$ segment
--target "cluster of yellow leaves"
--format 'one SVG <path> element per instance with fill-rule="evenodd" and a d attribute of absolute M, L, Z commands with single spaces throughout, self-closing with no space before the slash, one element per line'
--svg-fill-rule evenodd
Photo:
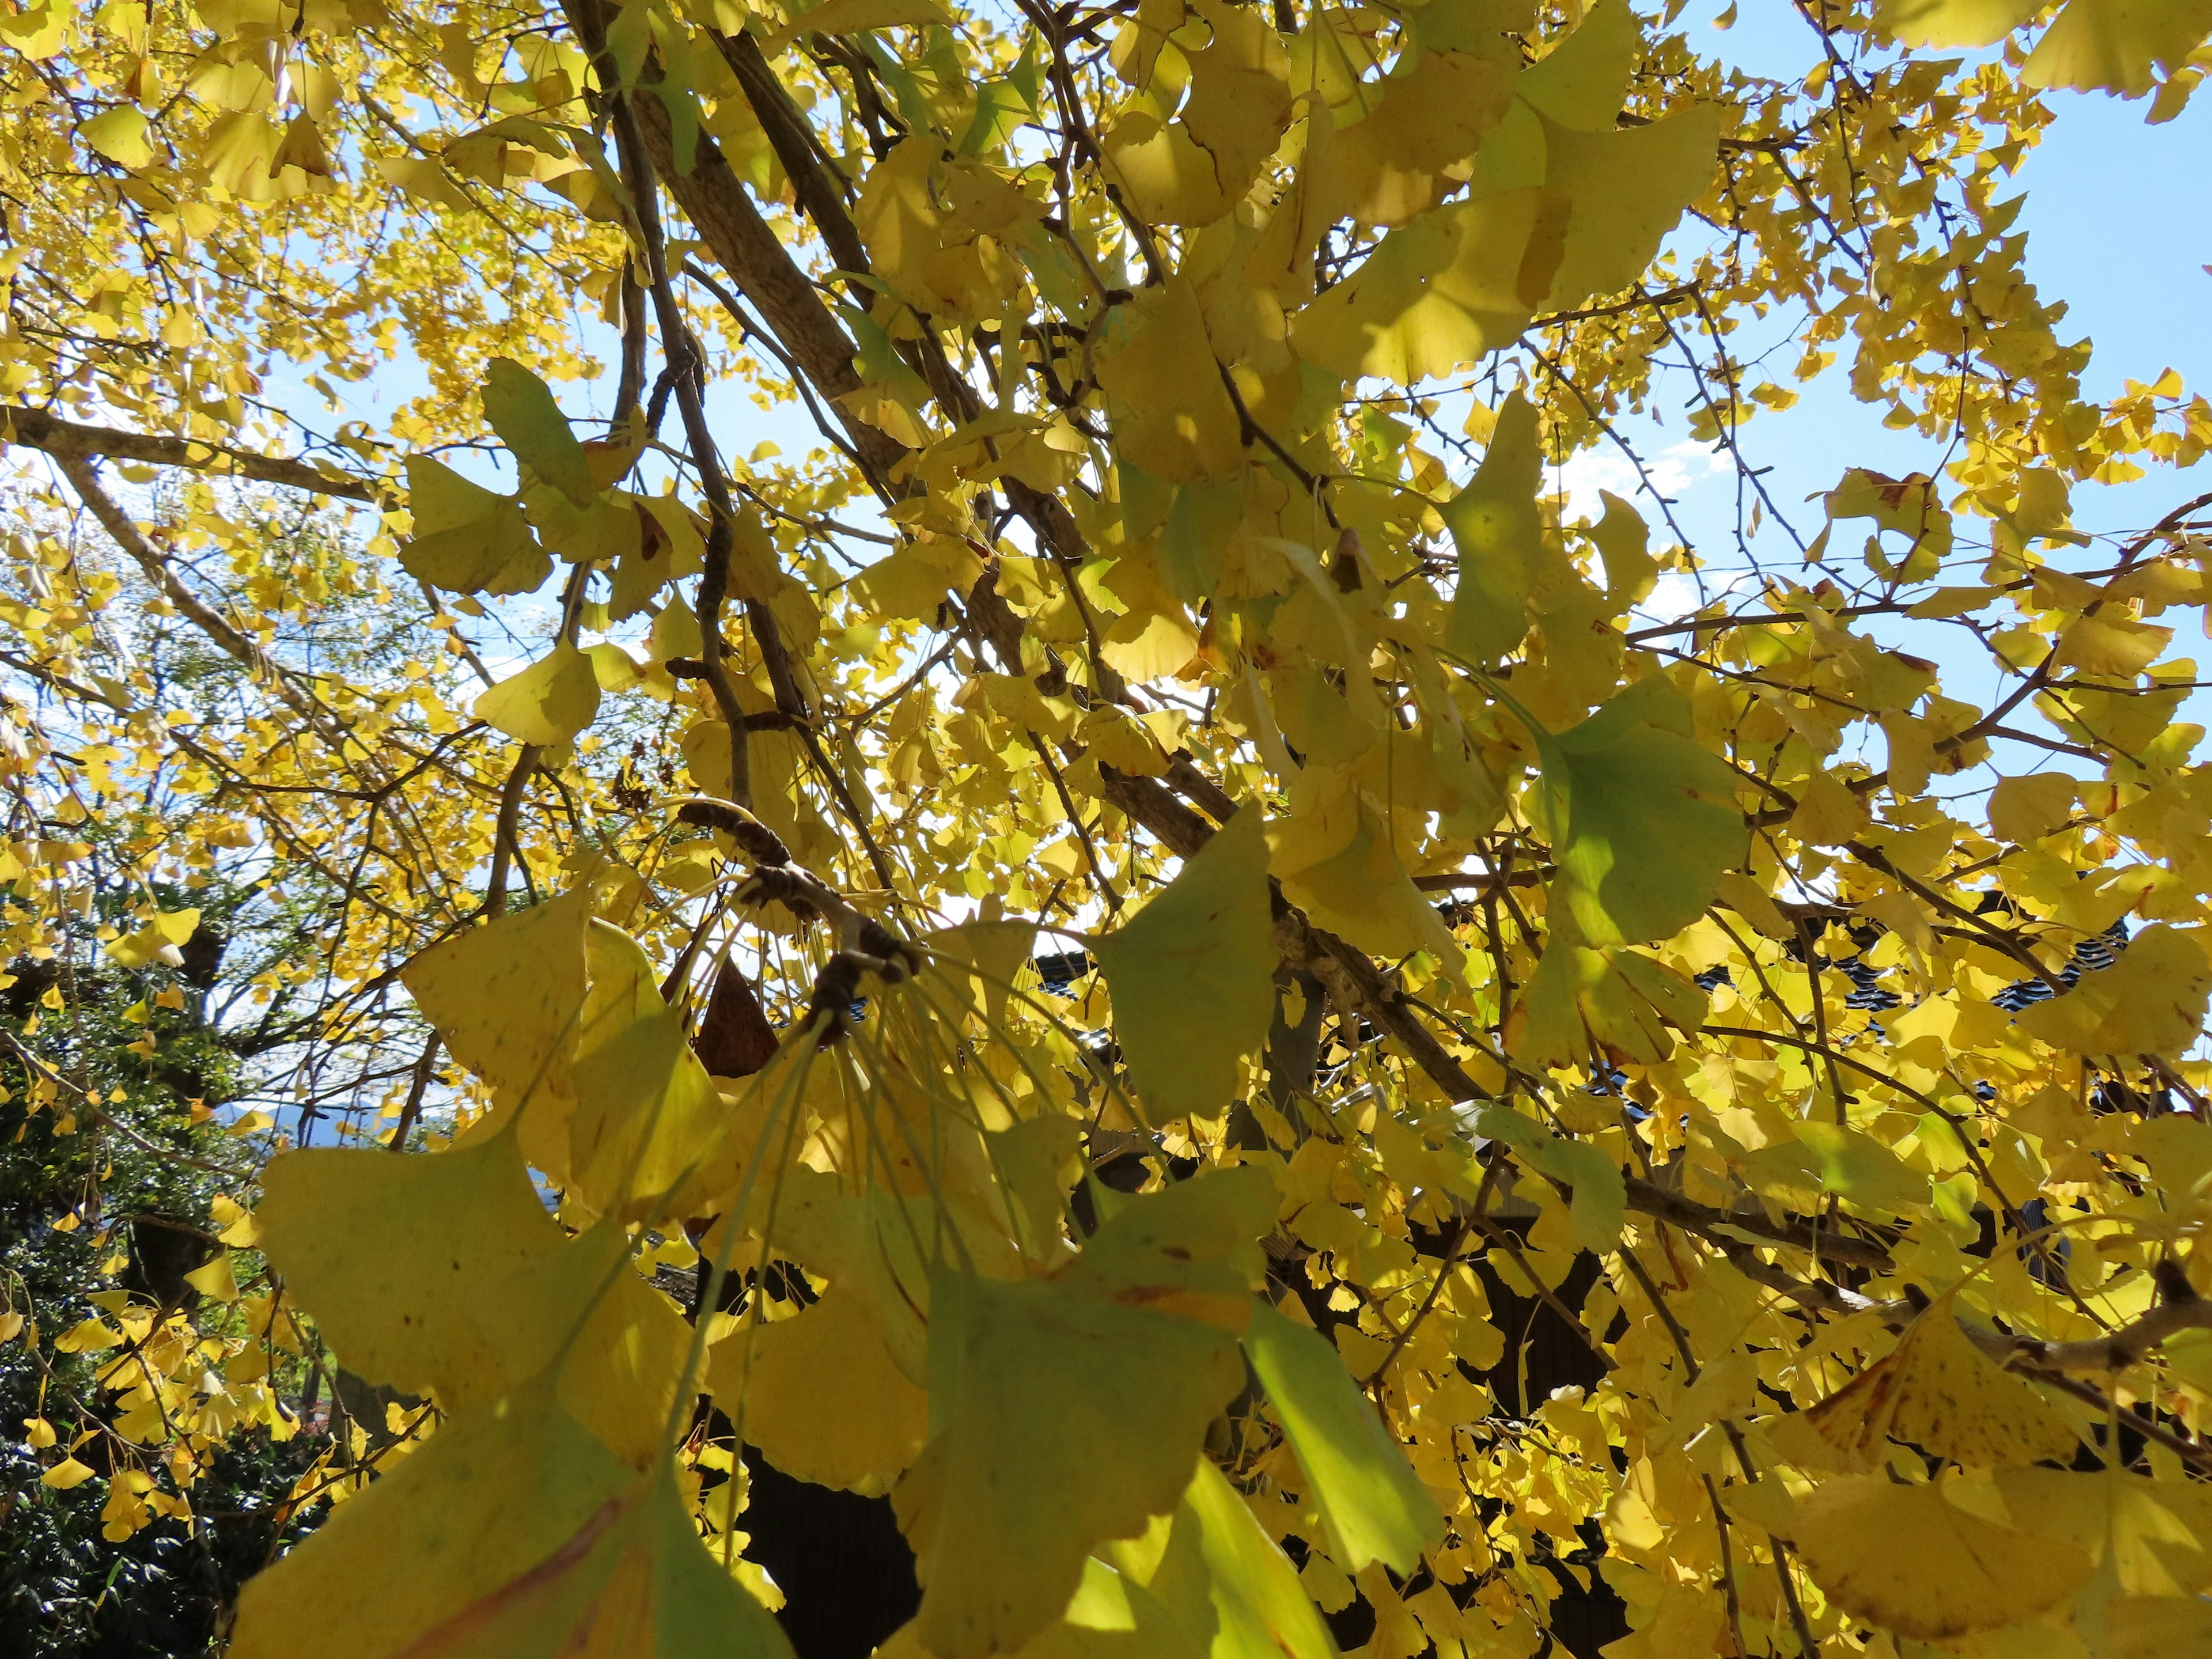
<path fill-rule="evenodd" d="M 2071 526 L 2075 493 L 2203 454 L 2212 410 L 2168 375 L 2094 406 L 2001 198 L 2063 86 L 2186 98 L 2212 19 L 2197 2 L 1905 0 L 1820 8 L 1831 50 L 1789 84 L 1725 75 L 1620 0 L 1248 8 L 1171 0 L 997 30 L 917 1 L 441 9 L 230 0 L 173 12 L 45 6 L 0 21 L 15 105 L 0 167 L 20 199 L 0 378 L 21 441 L 64 454 L 48 406 L 173 441 L 90 452 L 187 470 L 77 529 L 33 483 L 0 613 L 55 720 L 7 707 L 0 770 L 30 818 L 0 855 L 10 957 L 58 951 L 98 879 L 131 890 L 106 970 L 143 976 L 191 940 L 198 915 L 151 891 L 245 862 L 328 902 L 329 931 L 264 990 L 331 984 L 324 1043 L 397 1054 L 413 1006 L 443 1047 L 351 1103 L 359 1139 L 413 1127 L 434 1073 L 438 1152 L 312 1148 L 270 1164 L 259 1216 L 270 1267 L 349 1370 L 435 1407 L 334 1446 L 294 1494 L 344 1500 L 244 1601 L 241 1652 L 777 1651 L 742 1534 L 733 1437 L 799 1477 L 892 1498 L 925 1587 L 900 1653 L 1326 1654 L 1320 1607 L 1372 1613 L 1371 1655 L 1534 1653 L 1594 1547 L 1634 1626 L 1614 1659 L 1731 1651 L 2148 1654 L 2203 1641 L 2203 1328 L 2099 1359 L 2099 1345 L 2212 1289 L 2201 1252 L 2211 798 L 2170 613 L 2203 605 L 2203 545 L 2185 513 L 2109 556 Z M 1543 471 L 1655 396 L 1662 348 L 1686 359 L 1706 441 L 1795 398 L 1730 354 L 1729 336 L 1769 307 L 1800 314 L 1801 380 L 1845 352 L 1853 389 L 1940 444 L 1907 478 L 1841 467 L 1805 572 L 1731 604 L 1652 612 L 1661 573 L 1697 569 L 1622 499 L 1572 521 Z M 241 1423 L 288 1430 L 270 1358 L 299 1340 L 270 1288 L 234 1338 L 115 1293 L 58 1351 L 104 1352 L 114 1437 L 189 1475 Z M 837 453 L 714 461 L 655 426 L 701 368 L 822 429 Z M 826 928 L 753 901 L 754 844 L 656 810 L 679 781 L 728 798 L 853 908 Z M 694 985 L 736 950 L 792 1038 L 744 1082 L 709 1073 Z M 294 460 L 273 363 L 328 398 L 405 358 L 427 394 Z M 920 973 L 866 981 L 866 1014 L 817 1053 L 808 1011 L 862 915 L 917 937 Z M 1546 1302 L 1598 1380 L 1531 1399 L 1498 1296 Z M 1905 647 L 1910 628 L 1954 629 L 2004 679 L 1985 708 Z M 111 1457 L 112 1537 L 185 1501 Z M 1080 935 L 1065 999 L 1040 990 L 1033 915 Z M 744 1291 L 681 1312 L 638 1268 L 662 1261 Z M 103 630 L 126 592 L 163 655 L 142 665 Z M 222 471 L 374 509 L 289 514 Z M 1133 1145 L 1152 1189 L 1127 1200 L 1086 1176 Z M 33 1072 L 27 1103 L 76 1128 L 63 1079 Z M 1930 56 L 2027 30 L 1994 62 Z M 50 1445 L 58 1491 L 94 1468 Z"/>

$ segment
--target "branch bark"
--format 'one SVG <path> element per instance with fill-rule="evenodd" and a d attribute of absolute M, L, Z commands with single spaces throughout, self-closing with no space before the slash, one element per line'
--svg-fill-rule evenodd
<path fill-rule="evenodd" d="M 68 463 L 104 458 L 253 480 L 372 504 L 385 499 L 384 486 L 377 481 L 319 467 L 313 463 L 193 440 L 131 433 L 70 421 L 42 410 L 0 404 L 0 441 L 46 453 L 68 470 Z"/>

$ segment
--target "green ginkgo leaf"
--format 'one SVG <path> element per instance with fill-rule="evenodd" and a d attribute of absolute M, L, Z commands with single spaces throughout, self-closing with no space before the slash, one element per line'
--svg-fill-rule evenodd
<path fill-rule="evenodd" d="M 564 641 L 538 662 L 485 690 L 477 699 L 471 713 L 520 742 L 541 746 L 568 742 L 591 724 L 597 714 L 601 691 L 592 656 Z"/>
<path fill-rule="evenodd" d="M 940 1267 L 931 1274 L 929 1343 L 931 1440 L 892 1496 L 924 1589 L 915 1633 L 937 1659 L 975 1659 L 1015 1650 L 1059 1617 L 1082 1580 L 1086 1556 L 1107 1540 L 1134 1537 L 1178 1504 L 1193 1478 L 1207 1425 L 1243 1384 L 1237 1340 L 1259 1279 L 1253 1238 L 1273 1217 L 1273 1184 L 1262 1170 L 1243 1168 L 1215 1173 L 1128 1203 L 1101 1230 L 1083 1257 L 1050 1278 L 993 1283 Z"/>
<path fill-rule="evenodd" d="M 1240 811 L 1131 921 L 1092 944 L 1111 992 L 1117 1034 L 1140 1097 L 1159 1119 L 1217 1114 L 1236 1092 L 1237 1059 L 1264 1040 L 1272 1012 L 1276 958 L 1267 875 L 1267 851 L 1260 807 L 1251 805 Z"/>
<path fill-rule="evenodd" d="M 1584 943 L 1598 946 L 1656 941 L 1689 924 L 1713 902 L 1720 875 L 1746 857 L 1748 831 L 1734 799 L 1735 775 L 1724 762 L 1696 742 L 1688 701 L 1662 676 L 1653 675 L 1623 690 L 1583 723 L 1554 735 L 1529 721 L 1542 768 L 1538 798 L 1559 872 L 1553 894 L 1574 919 Z"/>
<path fill-rule="evenodd" d="M 1410 1572 L 1425 1551 L 1441 1540 L 1444 1522 L 1435 1504 L 1329 1341 L 1262 1302 L 1255 1307 L 1243 1346 L 1291 1445 L 1327 1534 L 1330 1553 L 1340 1568 L 1353 1572 L 1378 1559 L 1401 1574 Z"/>
<path fill-rule="evenodd" d="M 1457 554 L 1457 577 L 1449 627 L 1451 648 L 1474 661 L 1492 664 L 1516 646 L 1526 633 L 1532 574 L 1540 549 L 1540 523 L 1537 503 L 1542 473 L 1534 408 L 1516 391 L 1501 404 L 1484 459 L 1469 483 L 1440 510 Z"/>
<path fill-rule="evenodd" d="M 1478 1133 L 1510 1146 L 1522 1164 L 1571 1188 L 1570 1225 L 1577 1245 L 1593 1251 L 1606 1251 L 1617 1246 L 1626 1216 L 1626 1182 L 1623 1174 L 1599 1146 L 1554 1135 L 1534 1120 L 1503 1105 L 1486 1108 L 1477 1120 Z"/>
<path fill-rule="evenodd" d="M 535 543 L 518 500 L 484 488 L 426 455 L 409 457 L 406 468 L 414 536 L 399 549 L 400 562 L 412 577 L 448 592 L 502 594 L 532 591 L 550 573 L 551 558 Z"/>
<path fill-rule="evenodd" d="M 490 361 L 482 395 L 486 417 L 496 434 L 521 463 L 581 508 L 598 497 L 586 454 L 544 381 L 511 359 L 497 356 Z"/>

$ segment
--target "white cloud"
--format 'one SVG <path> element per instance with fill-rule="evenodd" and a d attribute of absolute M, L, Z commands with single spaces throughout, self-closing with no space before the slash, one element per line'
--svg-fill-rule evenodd
<path fill-rule="evenodd" d="M 1656 504 L 1643 492 L 1644 477 L 1618 447 L 1606 446 L 1577 453 L 1559 466 L 1549 469 L 1549 488 L 1565 495 L 1567 520 L 1597 519 L 1604 512 L 1599 492 L 1606 490 L 1631 501 L 1651 522 L 1660 519 Z M 1702 444 L 1686 441 L 1669 446 L 1647 459 L 1644 471 L 1652 486 L 1667 497 L 1678 498 L 1707 479 L 1729 473 L 1723 457 Z"/>

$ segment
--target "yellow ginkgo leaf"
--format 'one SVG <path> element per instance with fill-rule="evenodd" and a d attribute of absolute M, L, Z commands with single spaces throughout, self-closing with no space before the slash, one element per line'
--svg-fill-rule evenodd
<path fill-rule="evenodd" d="M 1267 878 L 1267 848 L 1260 807 L 1243 807 L 1135 917 L 1091 945 L 1112 992 L 1115 1029 L 1140 1097 L 1159 1119 L 1218 1113 L 1234 1094 L 1237 1059 L 1263 1041 L 1273 1009 L 1275 954 Z"/>
<path fill-rule="evenodd" d="M 428 1443 L 346 1505 L 244 1591 L 230 1652 L 240 1659 L 291 1659 L 307 1631 L 324 1659 L 544 1659 L 576 1652 L 630 1659 L 788 1659 L 790 1649 L 772 1619 L 708 1553 L 692 1528 L 665 1459 L 657 1473 L 637 1476 L 562 1409 L 550 1388 L 541 1384 L 480 1405 L 442 1425 Z"/>
<path fill-rule="evenodd" d="M 46 1470 L 40 1476 L 40 1483 L 47 1487 L 60 1491 L 70 1491 L 88 1480 L 97 1478 L 97 1471 L 73 1456 L 68 1456 Z"/>
<path fill-rule="evenodd" d="M 1459 50 L 1424 52 L 1410 69 L 1402 68 L 1384 81 L 1372 112 L 1335 133 L 1326 147 L 1326 175 L 1314 185 L 1318 198 L 1363 223 L 1388 226 L 1403 223 L 1432 206 L 1454 184 L 1447 171 L 1468 159 L 1506 110 L 1513 94 L 1512 70 L 1496 59 Z"/>
<path fill-rule="evenodd" d="M 1081 1257 L 1051 1278 L 994 1285 L 940 1267 L 932 1276 L 930 1338 L 932 1439 L 892 1497 L 925 1589 L 916 1634 L 939 1659 L 975 1659 L 1018 1648 L 1058 1617 L 1083 1579 L 1085 1557 L 1105 1540 L 1134 1537 L 1176 1505 L 1193 1477 L 1206 1425 L 1243 1383 L 1235 1337 L 1261 1273 L 1254 1239 L 1273 1218 L 1273 1182 L 1250 1166 L 1204 1176 L 1130 1203 L 1102 1229 Z"/>
<path fill-rule="evenodd" d="M 2057 1603 L 2089 1577 L 2094 1566 L 2087 1553 L 2056 1539 L 2008 1530 L 1950 1501 L 1948 1483 L 1899 1486 L 1883 1475 L 1830 1479 L 1796 1504 L 1790 1533 L 1814 1581 L 1837 1606 L 1898 1634 L 1930 1643 L 2018 1622 Z"/>
<path fill-rule="evenodd" d="M 1648 125 L 1592 133 L 1547 124 L 1545 184 L 1565 196 L 1571 206 L 1565 248 L 1542 305 L 1548 309 L 1566 309 L 1629 287 L 1656 258 L 1662 241 L 1715 179 L 1723 114 L 1721 106 L 1705 102 Z"/>
<path fill-rule="evenodd" d="M 663 1439 L 692 1335 L 674 1304 L 633 1270 L 627 1229 L 609 1219 L 561 1246 L 483 1282 L 475 1298 L 475 1322 L 487 1353 L 496 1359 L 475 1375 L 456 1377 L 440 1395 L 448 1408 L 495 1396 L 551 1370 L 562 1407 L 631 1468 L 643 1471 L 666 1450 Z"/>
<path fill-rule="evenodd" d="M 576 1045 L 569 1074 L 576 1102 L 569 1128 L 569 1158 L 573 1193 L 596 1211 L 640 1218 L 654 1211 L 699 1172 L 730 1126 L 719 1094 L 690 1044 L 683 1018 L 662 1000 L 652 963 L 635 941 L 607 923 L 594 921 L 585 936 L 591 986 L 576 1022 Z"/>
<path fill-rule="evenodd" d="M 106 953 L 121 967 L 135 970 L 161 961 L 181 966 L 180 947 L 192 938 L 201 915 L 198 908 L 171 913 L 158 913 L 134 932 L 105 945 Z"/>
<path fill-rule="evenodd" d="M 62 1353 L 96 1352 L 121 1345 L 125 1339 L 121 1334 L 96 1316 L 82 1320 L 57 1337 L 53 1344 L 55 1352 Z"/>
<path fill-rule="evenodd" d="M 430 1389 L 463 1399 L 480 1390 L 483 1378 L 506 1379 L 512 1372 L 501 1342 L 484 1329 L 480 1312 L 486 1286 L 562 1248 L 563 1236 L 536 1192 L 511 1133 L 447 1152 L 397 1156 L 380 1149 L 312 1149 L 283 1154 L 270 1164 L 257 1216 L 263 1250 L 347 1368 L 373 1382 L 410 1392 Z"/>
<path fill-rule="evenodd" d="M 519 502 L 467 479 L 430 457 L 417 455 L 407 460 L 408 495 L 414 534 L 400 549 L 400 562 L 410 575 L 451 592 L 502 594 L 531 591 L 550 574 L 551 560 L 534 542 Z"/>
<path fill-rule="evenodd" d="M 154 158 L 154 151 L 148 139 L 149 123 L 143 112 L 126 105 L 106 112 L 85 121 L 78 129 L 79 137 L 95 151 L 122 166 L 133 168 L 145 167 Z"/>
<path fill-rule="evenodd" d="M 1959 1326 L 1954 1298 L 1941 1297 L 1913 1321 L 1893 1351 L 1838 1392 L 1808 1410 L 1807 1423 L 1854 1468 L 1880 1462 L 1886 1440 L 1896 1440 L 1969 1467 L 1989 1467 L 2071 1458 L 2080 1443 L 2070 1427 L 2026 1382 L 2004 1371 L 1980 1352 Z"/>
<path fill-rule="evenodd" d="M 714 1345 L 708 1359 L 707 1382 L 724 1411 L 742 1422 L 744 1434 L 775 1467 L 800 1480 L 872 1495 L 885 1492 L 921 1453 L 927 1431 L 927 1397 L 895 1364 L 861 1295 L 833 1285 L 817 1303 L 791 1318 L 737 1332 Z"/>
<path fill-rule="evenodd" d="M 2160 1597 L 2193 1595 L 2212 1586 L 2212 1487 L 2181 1481 L 2154 1480 L 2115 1468 L 2090 1474 L 2029 1467 L 1998 1469 L 1995 1479 L 2016 1525 L 2064 1540 L 2102 1562 L 2109 1554 L 2117 1586 L 2129 1595 Z"/>
<path fill-rule="evenodd" d="M 2055 832 L 2069 817 L 2075 798 L 2078 781 L 2063 773 L 2046 772 L 2001 779 L 1991 792 L 1987 811 L 1991 827 L 2008 839 L 2026 845 Z"/>
<path fill-rule="evenodd" d="M 1189 282 L 1176 277 L 1115 313 L 1127 321 L 1127 331 L 1097 352 L 1097 382 L 1121 407 L 1115 416 L 1115 434 L 1128 459 L 1154 478 L 1180 483 L 1222 477 L 1237 468 L 1243 454 L 1239 416 L 1218 377 L 1197 295 Z"/>
<path fill-rule="evenodd" d="M 2212 1602 L 2198 1595 L 2120 1597 L 2075 1617 L 2075 1629 L 2096 1637 L 2095 1659 L 2167 1659 L 2212 1651 Z"/>
<path fill-rule="evenodd" d="M 2124 1055 L 2145 1054 L 2177 1057 L 2194 1041 L 2204 1018 L 2209 994 L 2212 994 L 2212 965 L 2194 937 L 2163 923 L 2145 928 L 2129 941 L 2112 967 L 2085 972 L 2073 988 L 2059 997 L 2031 1006 L 2017 1017 L 2020 1025 L 2034 1037 L 2075 1054 Z"/>
<path fill-rule="evenodd" d="M 1367 951 L 1396 957 L 1425 951 L 1437 957 L 1446 973 L 1458 973 L 1463 956 L 1431 899 L 1414 886 L 1394 842 L 1385 817 L 1356 792 L 1348 792 L 1319 809 L 1270 825 L 1271 866 L 1281 879 L 1285 895 L 1305 909 L 1313 921 Z"/>
<path fill-rule="evenodd" d="M 771 54 L 780 51 L 799 34 L 811 33 L 841 35 L 896 27 L 948 23 L 952 20 L 939 0 L 824 0 L 822 4 L 803 10 L 794 7 L 793 22 L 763 40 L 763 49 Z"/>
<path fill-rule="evenodd" d="M 2047 0 L 1882 0 L 1875 20 L 1908 46 L 1984 47 L 2031 21 Z"/>
<path fill-rule="evenodd" d="M 1569 202 L 1564 194 L 1533 186 L 1434 209 L 1389 233 L 1353 273 L 1307 305 L 1293 322 L 1293 342 L 1305 358 L 1346 378 L 1372 374 L 1403 386 L 1452 372 L 1515 340 L 1550 291 L 1566 246 Z"/>
<path fill-rule="evenodd" d="M 454 1057 L 495 1088 L 528 1097 L 537 1090 L 564 1091 L 586 987 L 584 940 L 592 901 L 587 889 L 580 888 L 539 905 L 512 912 L 433 945 L 407 964 L 401 979 Z"/>
<path fill-rule="evenodd" d="M 1158 224 L 1203 225 L 1221 218 L 1245 195 L 1260 167 L 1274 149 L 1291 112 L 1292 97 L 1282 39 L 1263 19 L 1249 10 L 1200 0 L 1198 7 L 1211 26 L 1212 40 L 1189 59 L 1190 92 L 1180 118 L 1167 125 L 1139 112 L 1124 117 L 1103 138 L 1106 165 L 1140 218 Z"/>
<path fill-rule="evenodd" d="M 1516 86 L 1516 95 L 1550 121 L 1579 131 L 1599 132 L 1613 130 L 1643 45 L 1634 9 L 1624 0 L 1596 0 L 1577 27 L 1521 76 Z"/>
<path fill-rule="evenodd" d="M 223 1250 L 203 1266 L 185 1276 L 185 1282 L 200 1294 L 219 1302 L 234 1301 L 239 1294 L 229 1250 Z"/>
<path fill-rule="evenodd" d="M 2155 69 L 2171 76 L 2212 31 L 2212 0 L 2070 0 L 2038 43 L 2021 73 L 2027 86 L 2107 91 L 2134 98 L 2151 89 Z"/>
<path fill-rule="evenodd" d="M 601 693 L 591 656 L 564 641 L 535 664 L 485 690 L 476 700 L 471 713 L 520 743 L 543 746 L 568 742 L 590 725 L 597 714 Z"/>

